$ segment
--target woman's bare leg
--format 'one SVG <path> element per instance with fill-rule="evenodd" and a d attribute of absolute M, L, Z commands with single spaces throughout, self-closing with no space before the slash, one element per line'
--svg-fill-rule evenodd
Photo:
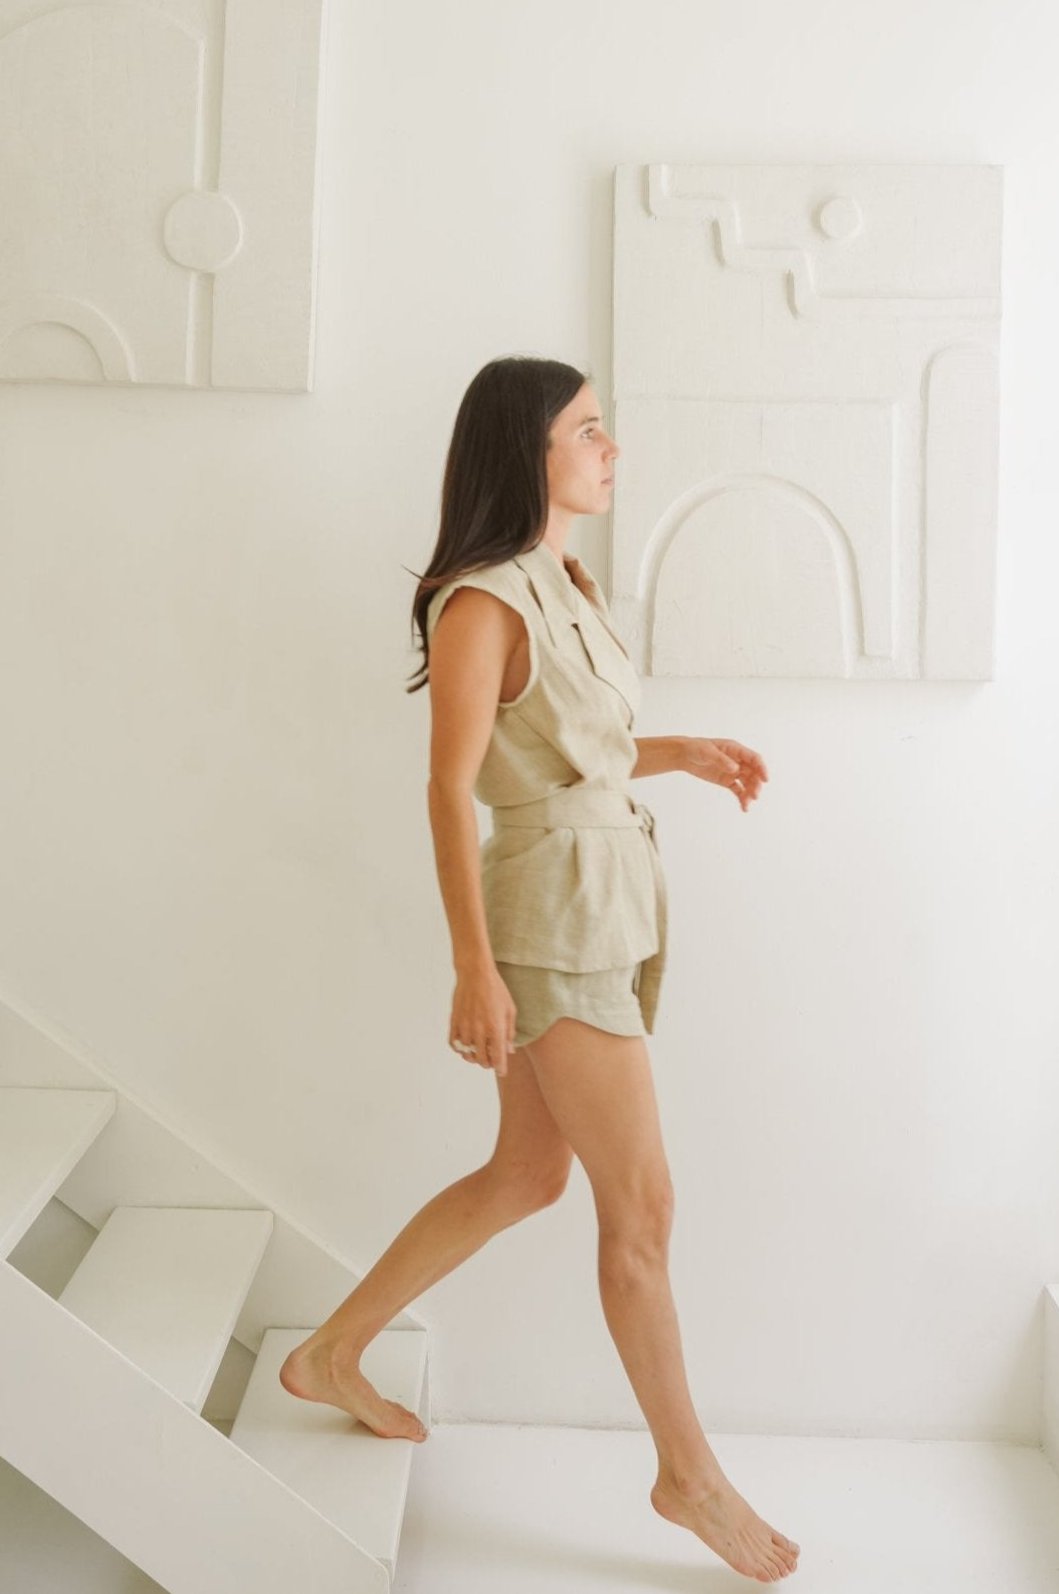
<path fill-rule="evenodd" d="M 418 1211 L 352 1292 L 319 1328 L 288 1355 L 280 1371 L 281 1382 L 290 1393 L 341 1407 L 384 1437 L 426 1438 L 428 1432 L 414 1413 L 380 1395 L 358 1369 L 364 1348 L 399 1311 L 470 1256 L 498 1232 L 556 1200 L 565 1186 L 573 1156 L 545 1105 L 527 1054 L 521 1049 L 509 1055 L 507 1075 L 494 1075 L 500 1095 L 501 1122 L 496 1146 L 490 1162 L 442 1190 Z"/>
<path fill-rule="evenodd" d="M 776 1581 L 796 1568 L 799 1547 L 762 1520 L 728 1481 L 701 1428 L 688 1388 L 677 1318 L 668 1275 L 668 1245 L 672 1214 L 672 1188 L 663 1146 L 649 1057 L 643 1038 L 617 1036 L 572 1018 L 563 1018 L 528 1048 L 542 1093 L 555 1122 L 583 1164 L 592 1186 L 599 1223 L 599 1283 L 605 1318 L 656 1445 L 659 1472 L 651 1496 L 656 1511 L 693 1531 L 737 1570 L 760 1581 Z"/>

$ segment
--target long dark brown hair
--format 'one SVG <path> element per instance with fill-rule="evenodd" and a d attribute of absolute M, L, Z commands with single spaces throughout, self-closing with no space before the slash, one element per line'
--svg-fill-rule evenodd
<path fill-rule="evenodd" d="M 418 629 L 422 661 L 405 691 L 417 691 L 428 682 L 429 647 L 426 629 L 426 612 L 434 592 L 456 576 L 505 561 L 535 545 L 543 534 L 548 514 L 547 463 L 550 425 L 591 377 L 567 363 L 528 356 L 508 356 L 489 361 L 473 378 L 459 406 L 444 468 L 438 537 L 427 571 L 420 576 L 412 606 L 411 629 Z"/>

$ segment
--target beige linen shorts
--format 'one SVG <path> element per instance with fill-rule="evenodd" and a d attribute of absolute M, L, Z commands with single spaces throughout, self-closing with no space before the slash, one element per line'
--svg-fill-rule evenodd
<path fill-rule="evenodd" d="M 514 1044 L 518 1047 L 533 1043 L 558 1019 L 566 1016 L 576 1018 L 610 1032 L 625 1035 L 645 1035 L 651 1032 L 646 1029 L 637 991 L 642 963 L 585 972 L 568 971 L 552 968 L 497 961 L 496 966 L 516 1005 L 517 1011 Z"/>

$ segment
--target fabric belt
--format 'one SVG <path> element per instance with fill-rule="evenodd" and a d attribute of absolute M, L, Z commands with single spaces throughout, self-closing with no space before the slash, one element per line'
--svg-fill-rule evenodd
<path fill-rule="evenodd" d="M 609 827 L 642 825 L 649 829 L 653 827 L 653 817 L 645 805 L 636 802 L 627 792 L 617 789 L 582 786 L 564 787 L 539 799 L 517 804 L 494 807 L 492 811 L 494 829 L 509 826 L 556 828 L 587 826 Z"/>
<path fill-rule="evenodd" d="M 647 1030 L 652 1032 L 662 976 L 666 964 L 667 910 L 666 884 L 656 836 L 656 822 L 652 811 L 624 790 L 586 786 L 572 786 L 560 789 L 536 800 L 491 808 L 494 831 L 509 827 L 569 828 L 592 827 L 641 827 L 650 845 L 650 855 L 655 887 L 656 914 L 659 944 L 657 950 L 640 963 L 635 987 Z"/>

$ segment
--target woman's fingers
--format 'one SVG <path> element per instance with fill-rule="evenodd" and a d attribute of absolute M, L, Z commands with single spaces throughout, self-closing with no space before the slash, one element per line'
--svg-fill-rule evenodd
<path fill-rule="evenodd" d="M 462 982 L 458 984 L 450 1020 L 450 1045 L 467 1061 L 484 1068 L 494 1068 L 499 1075 L 506 1075 L 508 1054 L 515 1051 L 514 1034 L 517 1024 L 517 1010 L 508 990 L 497 974 L 494 980 L 486 980 L 486 989 L 463 990 Z"/>
<path fill-rule="evenodd" d="M 760 755 L 739 743 L 727 742 L 722 745 L 737 764 L 737 772 L 730 778 L 730 786 L 745 812 L 749 803 L 759 796 L 763 782 L 768 779 L 767 771 Z"/>
<path fill-rule="evenodd" d="M 495 1035 L 489 1038 L 490 1049 L 488 1055 L 490 1062 L 497 1074 L 504 1076 L 507 1072 L 508 1042 L 502 1027 Z"/>
<path fill-rule="evenodd" d="M 477 1038 L 468 1044 L 457 1038 L 449 1043 L 465 1061 L 486 1068 L 494 1067 L 502 1076 L 507 1072 L 507 1052 L 516 1050 L 514 1043 L 492 1036 L 485 1032 L 478 1032 Z"/>
<path fill-rule="evenodd" d="M 768 780 L 768 774 L 763 758 L 756 751 L 741 744 L 730 744 L 738 750 L 733 756 L 737 757 L 740 763 L 753 772 L 755 776 L 763 780 Z"/>

